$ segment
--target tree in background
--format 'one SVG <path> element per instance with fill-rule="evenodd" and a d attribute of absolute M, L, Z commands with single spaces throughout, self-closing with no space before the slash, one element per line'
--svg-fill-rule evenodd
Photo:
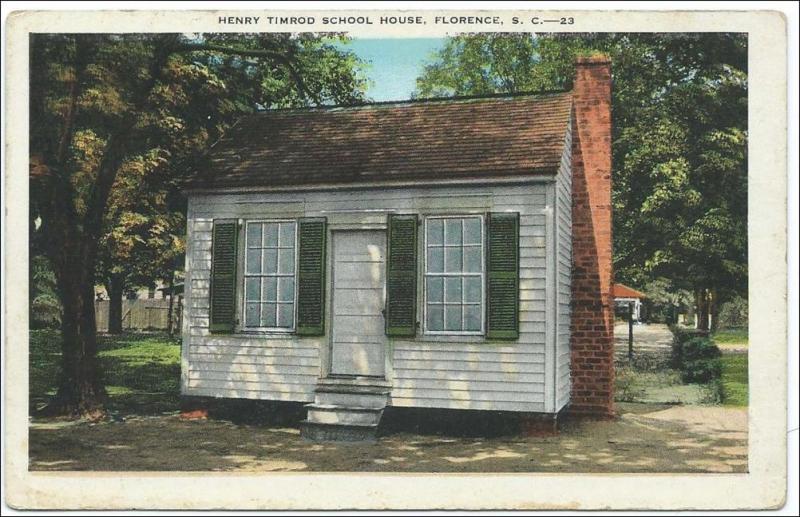
<path fill-rule="evenodd" d="M 649 282 L 663 276 L 677 289 L 687 289 L 694 293 L 701 328 L 717 322 L 716 311 L 720 303 L 747 292 L 747 37 L 742 34 L 713 33 L 693 34 L 604 34 L 569 35 L 493 34 L 464 35 L 451 38 L 417 79 L 417 97 L 570 89 L 576 56 L 600 52 L 609 55 L 612 61 L 613 158 L 614 254 L 616 279 L 642 288 Z"/>
<path fill-rule="evenodd" d="M 157 273 L 160 253 L 182 251 L 175 239 L 183 218 L 175 190 L 181 178 L 192 172 L 203 153 L 239 115 L 264 107 L 292 106 L 360 100 L 365 86 L 354 54 L 335 47 L 329 39 L 313 35 L 180 35 L 36 34 L 31 37 L 30 156 L 32 250 L 41 250 L 52 266 L 62 309 L 62 376 L 50 412 L 101 416 L 105 392 L 96 356 L 95 283 L 110 274 L 151 276 Z"/>

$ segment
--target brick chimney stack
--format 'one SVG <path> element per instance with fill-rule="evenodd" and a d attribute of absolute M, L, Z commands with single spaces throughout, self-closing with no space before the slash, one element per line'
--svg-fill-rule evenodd
<path fill-rule="evenodd" d="M 573 241 L 571 352 L 571 376 L 572 380 L 571 409 L 573 413 L 600 416 L 612 416 L 614 412 L 613 301 L 611 175 L 611 62 L 605 55 L 577 58 L 573 95 L 574 110 L 572 159 L 573 219 L 572 225 Z"/>

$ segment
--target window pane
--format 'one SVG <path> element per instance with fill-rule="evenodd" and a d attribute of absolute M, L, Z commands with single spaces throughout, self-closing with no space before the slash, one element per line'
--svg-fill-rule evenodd
<path fill-rule="evenodd" d="M 462 224 L 461 219 L 446 219 L 445 222 L 446 227 L 445 230 L 445 243 L 449 245 L 460 245 L 462 242 Z"/>
<path fill-rule="evenodd" d="M 449 277 L 444 281 L 446 282 L 445 289 L 445 302 L 454 303 L 461 303 L 462 300 L 461 296 L 462 292 L 461 285 L 461 277 Z"/>
<path fill-rule="evenodd" d="M 261 271 L 261 249 L 248 249 L 246 259 L 246 274 L 259 274 Z"/>
<path fill-rule="evenodd" d="M 427 245 L 439 245 L 443 244 L 444 239 L 443 234 L 443 220 L 439 219 L 429 219 L 427 222 Z"/>
<path fill-rule="evenodd" d="M 256 248 L 261 247 L 261 224 L 257 223 L 248 223 L 247 226 L 247 248 Z"/>
<path fill-rule="evenodd" d="M 481 327 L 481 307 L 478 305 L 468 305 L 464 307 L 464 331 L 479 331 Z"/>
<path fill-rule="evenodd" d="M 280 247 L 294 247 L 295 239 L 295 227 L 294 223 L 280 223 Z"/>
<path fill-rule="evenodd" d="M 293 323 L 293 313 L 294 311 L 292 303 L 283 303 L 278 305 L 278 310 L 277 327 L 286 328 L 292 327 Z"/>
<path fill-rule="evenodd" d="M 273 274 L 277 273 L 277 257 L 278 249 L 263 249 L 263 274 Z"/>
<path fill-rule="evenodd" d="M 481 272 L 481 250 L 480 246 L 470 246 L 464 248 L 464 272 Z"/>
<path fill-rule="evenodd" d="M 426 297 L 429 302 L 436 302 L 441 303 L 443 300 L 443 277 L 427 277 Z"/>
<path fill-rule="evenodd" d="M 461 330 L 461 305 L 445 305 L 445 330 Z"/>
<path fill-rule="evenodd" d="M 481 300 L 481 277 L 464 277 L 464 302 L 471 303 L 479 303 Z"/>
<path fill-rule="evenodd" d="M 462 272 L 462 266 L 461 262 L 462 258 L 462 248 L 445 248 L 446 261 L 445 266 L 445 272 Z"/>
<path fill-rule="evenodd" d="M 278 247 L 278 224 L 274 223 L 264 224 L 265 227 L 264 232 L 264 247 Z"/>
<path fill-rule="evenodd" d="M 294 249 L 279 249 L 279 266 L 278 273 L 283 274 L 293 274 L 295 264 Z"/>
<path fill-rule="evenodd" d="M 259 303 L 246 303 L 245 320 L 245 326 L 250 327 L 255 327 L 259 326 Z"/>
<path fill-rule="evenodd" d="M 279 288 L 278 292 L 279 296 L 278 301 L 294 301 L 294 296 L 295 282 L 293 277 L 281 277 L 279 280 Z"/>
<path fill-rule="evenodd" d="M 261 321 L 260 326 L 265 327 L 276 327 L 276 315 L 277 305 L 270 303 L 266 303 L 262 304 L 262 308 Z"/>
<path fill-rule="evenodd" d="M 427 319 L 426 323 L 428 330 L 435 331 L 440 331 L 444 329 L 443 320 L 443 305 L 428 305 L 426 311 Z"/>
<path fill-rule="evenodd" d="M 260 278 L 247 278 L 245 288 L 245 297 L 246 301 L 260 301 L 261 293 L 261 283 Z"/>
<path fill-rule="evenodd" d="M 464 220 L 464 244 L 481 244 L 481 224 L 479 218 L 468 218 Z"/>
<path fill-rule="evenodd" d="M 433 273 L 443 272 L 443 248 L 433 247 L 435 248 L 428 248 L 427 253 L 427 271 Z"/>
<path fill-rule="evenodd" d="M 267 301 L 271 302 L 277 300 L 277 291 L 278 287 L 277 282 L 277 278 L 273 277 L 265 277 L 263 280 L 264 285 L 264 289 L 262 301 Z"/>

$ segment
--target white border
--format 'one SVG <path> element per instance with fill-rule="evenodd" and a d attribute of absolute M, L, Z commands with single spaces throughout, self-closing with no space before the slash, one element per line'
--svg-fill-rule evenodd
<path fill-rule="evenodd" d="M 786 233 L 786 97 L 785 82 L 786 16 L 781 12 L 703 12 L 674 13 L 646 12 L 632 13 L 592 12 L 580 29 L 590 31 L 698 31 L 713 30 L 750 32 L 751 55 L 750 196 L 753 223 L 750 228 L 751 285 L 770 286 L 755 296 L 752 338 L 764 348 L 753 347 L 751 364 L 750 473 L 739 475 L 461 475 L 357 475 L 293 474 L 256 475 L 75 473 L 31 474 L 26 471 L 27 420 L 26 416 L 27 354 L 24 348 L 6 346 L 3 374 L 14 371 L 14 383 L 5 383 L 4 467 L 6 502 L 14 506 L 39 507 L 304 508 L 318 507 L 493 508 L 776 508 L 784 501 L 786 474 Z M 134 23 L 129 20 L 137 13 L 107 13 L 100 19 L 76 13 L 16 13 L 7 19 L 4 57 L 9 78 L 3 90 L 4 106 L 23 106 L 26 98 L 27 43 L 21 36 L 26 30 L 55 31 L 59 27 L 77 30 L 177 30 L 203 30 L 204 22 L 194 13 L 156 17 L 146 12 Z M 27 227 L 27 120 L 7 110 L 4 129 L 7 139 L 3 229 Z M 4 300 L 4 344 L 9 337 L 27 342 L 27 315 L 26 294 L 27 246 L 25 233 L 3 232 L 4 273 L 3 292 L 16 294 Z M 795 4 L 789 28 L 791 83 L 791 187 L 790 273 L 794 289 L 797 276 L 797 131 L 797 10 Z M 638 9 L 701 8 L 719 10 L 720 3 L 655 2 L 637 5 Z M 784 3 L 722 3 L 723 8 L 787 10 Z M 791 343 L 797 343 L 797 291 L 791 291 Z M 599 3 L 559 3 L 546 4 L 551 9 L 597 8 Z M 796 428 L 793 432 L 792 488 L 797 480 Z M 796 388 L 797 348 L 793 346 L 790 367 Z M 491 7 L 536 8 L 538 4 L 498 3 Z M 792 389 L 792 425 L 797 426 L 796 390 Z M 154 4 L 127 3 L 116 8 L 152 8 Z M 604 8 L 630 8 L 627 2 L 603 3 Z M 430 4 L 430 8 L 452 8 L 452 4 Z M 215 8 L 221 4 L 202 3 L 200 7 Z M 92 10 L 94 4 L 71 5 Z M 225 8 L 242 7 L 242 2 L 231 3 Z M 3 3 L 4 14 L 9 12 L 10 3 Z M 177 2 L 157 6 L 176 8 Z M 312 2 L 307 7 L 329 8 Z"/>

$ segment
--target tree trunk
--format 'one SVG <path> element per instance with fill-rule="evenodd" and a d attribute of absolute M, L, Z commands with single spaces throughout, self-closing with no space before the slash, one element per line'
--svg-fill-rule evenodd
<path fill-rule="evenodd" d="M 169 337 L 172 338 L 174 330 L 173 318 L 174 310 L 173 308 L 174 304 L 174 281 L 175 273 L 173 269 L 170 273 L 168 281 L 169 295 L 167 327 Z"/>
<path fill-rule="evenodd" d="M 710 331 L 713 333 L 717 331 L 718 325 L 718 321 L 719 307 L 717 291 L 716 289 L 712 289 L 709 293 L 709 304 L 710 326 Z"/>
<path fill-rule="evenodd" d="M 706 289 L 703 288 L 696 291 L 697 312 L 698 324 L 697 326 L 698 330 L 708 331 L 709 328 L 708 323 L 708 298 Z"/>
<path fill-rule="evenodd" d="M 62 326 L 62 370 L 57 393 L 47 410 L 50 413 L 89 417 L 95 419 L 104 415 L 103 404 L 106 393 L 100 378 L 97 357 L 96 322 L 95 317 L 93 272 L 89 272 L 86 264 L 77 265 L 69 261 L 65 261 L 57 267 L 59 293 L 63 307 Z"/>
<path fill-rule="evenodd" d="M 124 281 L 121 274 L 111 274 L 107 286 L 109 298 L 109 311 L 108 332 L 111 334 L 121 334 L 123 330 L 123 305 Z"/>

